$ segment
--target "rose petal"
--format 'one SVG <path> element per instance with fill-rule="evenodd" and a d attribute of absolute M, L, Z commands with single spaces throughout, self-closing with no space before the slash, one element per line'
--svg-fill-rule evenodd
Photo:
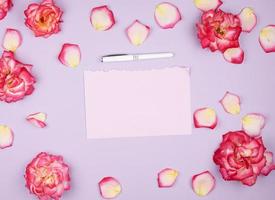
<path fill-rule="evenodd" d="M 192 187 L 194 192 L 199 196 L 204 196 L 208 195 L 214 188 L 215 186 L 215 177 L 208 171 L 206 171 L 199 174 L 193 176 L 192 181 Z"/>
<path fill-rule="evenodd" d="M 248 32 L 248 33 L 252 31 L 252 29 L 256 26 L 257 22 L 257 17 L 253 9 L 248 7 L 243 9 L 242 10 L 239 14 L 238 16 L 241 22 L 242 31 L 244 32 Z"/>
<path fill-rule="evenodd" d="M 271 25 L 264 27 L 261 31 L 259 36 L 259 40 L 260 44 L 261 45 L 263 49 L 266 53 L 275 52 L 275 25 Z"/>
<path fill-rule="evenodd" d="M 59 54 L 58 58 L 61 63 L 66 66 L 75 68 L 76 67 L 80 64 L 81 58 L 81 52 L 79 46 L 77 44 L 73 44 L 65 43 L 67 44 L 63 44 L 60 54 Z"/>
<path fill-rule="evenodd" d="M 174 28 L 175 25 L 182 19 L 181 14 L 178 8 L 174 5 L 170 3 L 166 2 L 165 2 L 157 5 L 155 9 L 155 20 L 158 25 L 162 28 L 165 29 Z"/>
<path fill-rule="evenodd" d="M 32 114 L 31 114 L 27 116 L 26 120 L 35 126 L 39 128 L 44 128 L 46 126 L 46 122 L 45 124 L 47 117 L 48 116 L 44 113 L 40 112 Z"/>
<path fill-rule="evenodd" d="M 254 137 L 259 136 L 261 134 L 261 130 L 264 128 L 265 124 L 265 117 L 263 115 L 256 113 L 250 113 L 252 114 L 248 114 L 242 118 L 242 127 L 243 129 L 249 136 Z"/>
<path fill-rule="evenodd" d="M 207 11 L 211 10 L 215 10 L 223 4 L 224 3 L 220 0 L 194 0 L 194 3 L 196 7 L 202 11 L 206 12 Z"/>
<path fill-rule="evenodd" d="M 132 44 L 137 46 L 142 44 L 147 38 L 150 32 L 150 27 L 145 25 L 141 23 L 137 20 L 135 20 L 126 30 L 126 31 L 128 38 Z"/>
<path fill-rule="evenodd" d="M 196 128 L 207 128 L 214 129 L 216 127 L 218 119 L 217 120 L 217 116 L 215 110 L 211 108 L 203 108 L 196 110 L 194 113 L 194 124 Z"/>
<path fill-rule="evenodd" d="M 221 98 L 220 102 L 226 112 L 233 115 L 236 115 L 240 113 L 240 102 L 241 104 L 240 99 L 240 97 L 238 95 L 228 92 L 226 92 L 226 93 L 222 99 Z"/>
<path fill-rule="evenodd" d="M 122 189 L 120 184 L 115 178 L 111 177 L 104 177 L 99 183 L 99 187 L 101 196 L 106 199 L 111 199 L 116 197 L 120 194 Z"/>
<path fill-rule="evenodd" d="M 9 127 L 4 125 L 0 125 L 0 149 L 2 149 L 12 146 L 14 138 L 14 136 L 13 132 Z"/>
<path fill-rule="evenodd" d="M 9 51 L 15 52 L 18 47 L 22 44 L 22 38 L 21 34 L 18 30 L 14 29 L 7 29 L 4 36 L 2 45 L 4 49 L 8 50 Z"/>
<path fill-rule="evenodd" d="M 173 169 L 167 168 L 165 169 L 164 169 L 158 173 L 158 185 L 160 188 L 167 187 L 172 187 L 174 185 L 179 174 L 179 172 Z"/>
<path fill-rule="evenodd" d="M 244 185 L 251 186 L 255 184 L 257 179 L 257 175 L 253 175 L 249 177 L 242 180 L 241 181 Z"/>
<path fill-rule="evenodd" d="M 264 154 L 265 158 L 266 158 L 266 162 L 265 167 L 261 170 L 261 174 L 266 176 L 270 174 L 269 173 L 273 170 L 275 170 L 275 164 L 273 162 L 273 153 L 268 151 L 267 150 Z"/>
<path fill-rule="evenodd" d="M 90 19 L 92 26 L 98 31 L 105 31 L 110 29 L 115 23 L 115 19 L 113 13 L 108 7 L 108 6 L 105 5 L 103 6 L 93 8 L 91 12 Z"/>
<path fill-rule="evenodd" d="M 243 62 L 244 58 L 244 53 L 242 49 L 240 48 L 228 48 L 223 54 L 224 57 L 226 61 L 227 61 L 234 64 L 241 64 Z"/>

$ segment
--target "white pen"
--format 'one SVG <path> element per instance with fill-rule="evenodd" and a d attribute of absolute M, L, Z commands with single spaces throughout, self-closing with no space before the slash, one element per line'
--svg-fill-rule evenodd
<path fill-rule="evenodd" d="M 169 52 L 164 52 L 166 53 L 156 53 L 138 54 L 118 54 L 102 56 L 101 61 L 104 62 L 116 62 L 131 61 L 146 60 L 153 59 L 170 58 L 174 56 L 174 54 Z"/>

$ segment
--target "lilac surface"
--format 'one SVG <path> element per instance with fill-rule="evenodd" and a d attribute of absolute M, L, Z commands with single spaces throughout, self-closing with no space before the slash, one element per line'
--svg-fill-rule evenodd
<path fill-rule="evenodd" d="M 32 33 L 24 24 L 23 11 L 31 1 L 15 1 L 13 8 L 6 18 L 0 22 L 0 34 L 2 38 L 6 27 L 17 28 L 22 32 L 24 40 L 22 45 L 16 53 L 16 57 L 26 63 L 34 64 L 33 70 L 38 80 L 35 92 L 22 101 L 12 104 L 0 103 L 0 124 L 6 124 L 13 128 L 15 135 L 14 147 L 0 151 L 0 199 L 14 200 L 19 199 L 35 199 L 24 186 L 24 172 L 26 164 L 38 153 L 42 151 L 63 155 L 67 163 L 71 166 L 72 188 L 71 192 L 66 192 L 63 199 L 69 200 L 82 199 L 100 199 L 97 183 L 104 176 L 114 176 L 122 182 L 123 192 L 117 199 L 123 200 L 154 199 L 162 200 L 199 199 L 193 192 L 190 186 L 191 176 L 204 170 L 210 170 L 215 175 L 217 180 L 216 188 L 205 200 L 227 200 L 238 199 L 245 200 L 272 199 L 275 195 L 274 185 L 275 179 L 275 172 L 267 177 L 260 177 L 255 186 L 249 188 L 234 182 L 224 182 L 212 161 L 212 155 L 221 139 L 221 135 L 227 131 L 240 129 L 240 120 L 243 115 L 249 112 L 259 112 L 267 115 L 267 124 L 263 133 L 265 144 L 271 151 L 275 151 L 275 109 L 274 105 L 275 99 L 274 91 L 275 81 L 275 54 L 265 54 L 258 43 L 258 33 L 263 26 L 270 24 L 275 24 L 275 0 L 262 0 L 224 1 L 222 8 L 226 11 L 237 13 L 245 6 L 252 6 L 258 15 L 258 24 L 251 34 L 242 34 L 240 41 L 246 55 L 245 63 L 238 66 L 225 62 L 220 54 L 201 49 L 196 36 L 194 25 L 199 18 L 200 11 L 195 8 L 191 0 L 175 0 L 171 1 L 178 5 L 183 14 L 184 19 L 172 30 L 161 30 L 154 21 L 153 14 L 155 5 L 161 1 L 138 0 L 94 1 L 56 0 L 57 4 L 64 10 L 62 32 L 47 39 L 35 38 Z M 216 108 L 220 121 L 217 128 L 213 131 L 205 129 L 194 129 L 192 136 L 172 137 L 154 137 L 131 139 L 97 140 L 86 140 L 83 77 L 83 71 L 89 69 L 135 69 L 160 68 L 178 65 L 190 66 L 192 73 L 192 110 L 205 106 L 210 106 Z M 161 52 L 170 51 L 177 53 L 174 59 L 131 63 L 115 64 L 103 64 L 99 62 L 99 57 L 104 54 L 115 53 Z M 107 3 L 114 12 L 118 22 L 109 32 L 96 32 L 90 27 L 89 16 L 90 8 Z M 136 18 L 152 27 L 152 33 L 146 42 L 140 47 L 134 47 L 127 40 L 124 29 Z M 76 69 L 66 68 L 59 63 L 57 56 L 64 42 L 78 43 L 82 50 L 82 64 Z M 226 114 L 217 102 L 227 90 L 239 94 L 242 99 L 242 113 L 237 117 Z M 172 189 L 158 189 L 156 181 L 156 173 L 164 167 L 171 167 L 177 169 L 181 172 L 177 184 Z M 48 127 L 44 129 L 35 128 L 25 121 L 25 117 L 29 114 L 38 111 L 46 112 L 48 116 Z"/>

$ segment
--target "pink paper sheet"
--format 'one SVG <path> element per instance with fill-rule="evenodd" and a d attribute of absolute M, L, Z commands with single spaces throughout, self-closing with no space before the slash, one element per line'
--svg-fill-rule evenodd
<path fill-rule="evenodd" d="M 106 72 L 104 71 L 84 71 L 85 87 L 86 115 L 87 138 L 106 138 L 129 137 L 175 135 L 184 135 L 191 134 L 192 126 L 190 91 L 190 74 L 188 68 L 180 67 L 138 71 L 123 71 L 115 70 Z"/>

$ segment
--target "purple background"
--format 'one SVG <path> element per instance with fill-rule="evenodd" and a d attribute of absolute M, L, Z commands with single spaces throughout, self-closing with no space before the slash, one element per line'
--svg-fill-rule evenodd
<path fill-rule="evenodd" d="M 180 8 L 184 19 L 172 30 L 162 30 L 156 24 L 153 17 L 154 9 L 159 0 L 118 0 L 114 1 L 64 0 L 55 1 L 64 11 L 62 29 L 60 33 L 47 39 L 34 37 L 31 31 L 25 27 L 23 11 L 31 1 L 15 1 L 14 6 L 5 19 L 0 22 L 0 37 L 2 37 L 6 28 L 18 28 L 23 35 L 23 44 L 16 53 L 16 57 L 23 62 L 34 64 L 33 72 L 37 78 L 36 91 L 22 101 L 12 104 L 0 103 L 0 124 L 6 124 L 14 129 L 15 139 L 13 147 L 0 151 L 0 199 L 14 200 L 19 199 L 35 199 L 24 186 L 24 171 L 27 164 L 36 154 L 42 151 L 63 155 L 66 162 L 71 166 L 72 190 L 64 194 L 65 200 L 88 199 L 100 199 L 97 184 L 102 177 L 111 175 L 119 179 L 123 187 L 123 192 L 117 199 L 123 200 L 154 199 L 162 200 L 199 199 L 193 192 L 189 184 L 192 175 L 209 169 L 216 176 L 217 182 L 215 190 L 203 199 L 220 200 L 229 200 L 236 199 L 247 200 L 270 199 L 275 196 L 275 172 L 267 177 L 260 177 L 254 187 L 247 187 L 235 182 L 224 182 L 212 161 L 212 155 L 221 140 L 222 134 L 230 130 L 237 130 L 241 128 L 240 118 L 248 112 L 259 112 L 267 115 L 267 124 L 263 132 L 264 141 L 268 149 L 275 152 L 275 109 L 274 105 L 275 99 L 274 91 L 275 81 L 275 53 L 265 54 L 258 43 L 258 33 L 263 26 L 275 23 L 275 0 L 248 0 L 236 1 L 224 0 L 223 10 L 237 13 L 245 6 L 252 6 L 258 15 L 258 24 L 251 34 L 242 34 L 240 41 L 246 56 L 243 65 L 233 65 L 224 61 L 221 54 L 202 49 L 196 37 L 195 24 L 201 14 L 191 0 L 170 0 Z M 216 108 L 220 120 L 216 130 L 194 129 L 192 136 L 174 137 L 152 137 L 132 139 L 86 140 L 83 77 L 83 70 L 106 69 L 118 69 L 159 68 L 178 65 L 190 66 L 192 75 L 192 110 L 205 106 Z M 111 53 L 161 52 L 162 51 L 171 51 L 177 54 L 174 59 L 115 64 L 103 64 L 99 62 L 100 56 Z M 90 8 L 107 3 L 114 12 L 118 23 L 109 32 L 95 32 L 89 22 Z M 77 69 L 65 68 L 56 58 L 64 42 L 76 43 L 80 45 L 82 52 L 82 63 Z M 123 31 L 136 18 L 152 27 L 151 35 L 141 47 L 134 47 L 128 41 Z M 225 113 L 218 102 L 227 90 L 239 94 L 242 99 L 242 113 L 238 116 L 232 116 Z M 156 181 L 157 172 L 166 167 L 176 168 L 181 172 L 177 184 L 171 189 L 158 189 Z M 48 114 L 48 127 L 44 129 L 35 128 L 24 119 L 29 113 L 44 111 Z"/>

